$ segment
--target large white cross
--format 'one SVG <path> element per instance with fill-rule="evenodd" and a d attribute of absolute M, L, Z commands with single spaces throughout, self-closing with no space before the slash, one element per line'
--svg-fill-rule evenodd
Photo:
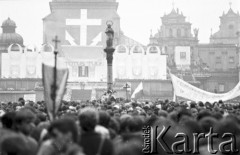
<path fill-rule="evenodd" d="M 80 26 L 80 46 L 86 46 L 87 44 L 87 26 L 90 25 L 101 25 L 101 19 L 88 19 L 87 16 L 87 9 L 81 9 L 81 18 L 79 19 L 66 19 L 66 25 L 75 25 Z"/>

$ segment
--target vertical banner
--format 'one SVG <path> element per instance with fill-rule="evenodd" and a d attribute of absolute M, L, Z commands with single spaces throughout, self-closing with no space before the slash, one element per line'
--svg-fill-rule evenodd
<path fill-rule="evenodd" d="M 54 114 L 57 114 L 59 108 L 61 103 L 61 101 L 65 92 L 68 76 L 68 70 L 67 68 L 63 68 L 59 69 L 57 66 L 57 77 L 56 82 L 57 88 L 56 88 L 55 107 L 55 112 L 54 109 L 54 104 L 53 106 L 54 101 L 53 101 L 51 96 L 52 94 L 52 88 L 54 81 L 54 75 L 53 77 L 54 71 L 54 67 L 43 64 L 42 66 L 42 70 L 44 90 L 44 98 L 45 100 L 48 113 L 49 116 L 52 121 Z"/>
<path fill-rule="evenodd" d="M 190 47 L 188 46 L 176 46 L 175 49 L 175 60 L 176 66 L 178 69 L 185 70 L 190 69 L 191 59 L 191 54 Z"/>
<path fill-rule="evenodd" d="M 22 47 L 18 44 L 11 44 L 8 48 L 9 60 L 10 66 L 9 70 L 10 72 L 9 77 L 12 78 L 21 78 L 22 62 L 23 64 L 22 59 L 22 55 L 23 55 L 22 51 Z M 12 50 L 13 47 L 13 52 Z M 16 50 L 17 49 L 19 50 Z"/>
<path fill-rule="evenodd" d="M 25 56 L 26 54 L 26 77 L 31 78 L 36 78 L 37 74 L 36 75 L 37 71 L 37 65 L 36 61 L 37 63 L 38 53 L 36 52 L 30 52 L 26 51 Z"/>

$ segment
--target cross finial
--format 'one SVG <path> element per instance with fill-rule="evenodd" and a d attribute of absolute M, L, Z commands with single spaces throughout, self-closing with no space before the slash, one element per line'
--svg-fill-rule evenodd
<path fill-rule="evenodd" d="M 60 39 L 59 41 L 57 34 L 53 40 L 52 40 L 55 44 L 55 49 L 56 51 L 58 47 L 58 43 L 60 43 Z"/>
<path fill-rule="evenodd" d="M 174 10 L 175 4 L 174 0 L 172 0 L 172 6 Z"/>
<path fill-rule="evenodd" d="M 230 0 L 229 3 L 230 9 L 232 5 L 232 1 Z"/>

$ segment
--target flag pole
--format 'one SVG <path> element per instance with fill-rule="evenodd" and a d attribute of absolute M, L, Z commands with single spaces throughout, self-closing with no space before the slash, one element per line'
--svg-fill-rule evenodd
<path fill-rule="evenodd" d="M 174 87 L 172 82 L 170 83 L 172 83 L 173 93 L 173 102 L 177 102 L 177 95 L 176 95 Z M 171 70 L 169 67 L 168 68 L 167 66 L 167 71 L 170 75 L 172 81 Z"/>
<path fill-rule="evenodd" d="M 51 97 L 53 101 L 53 120 L 57 119 L 56 118 L 56 99 L 57 83 L 57 58 L 58 50 L 57 52 L 58 44 L 59 42 L 60 44 L 60 40 L 58 40 L 58 36 L 55 36 L 55 39 L 51 40 L 55 43 L 54 58 L 54 71 L 53 75 L 54 79 L 53 77 L 54 80 L 52 86 Z"/>

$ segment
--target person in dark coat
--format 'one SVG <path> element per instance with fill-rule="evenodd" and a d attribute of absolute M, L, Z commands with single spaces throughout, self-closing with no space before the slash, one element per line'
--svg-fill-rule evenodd
<path fill-rule="evenodd" d="M 113 148 L 113 144 L 110 139 L 105 138 L 98 133 L 95 132 L 95 128 L 98 123 L 99 117 L 98 113 L 95 109 L 91 108 L 85 108 L 81 110 L 79 117 L 79 121 L 81 132 L 81 134 L 79 140 L 79 144 L 83 149 L 84 153 L 87 155 L 112 155 L 114 151 Z"/>

